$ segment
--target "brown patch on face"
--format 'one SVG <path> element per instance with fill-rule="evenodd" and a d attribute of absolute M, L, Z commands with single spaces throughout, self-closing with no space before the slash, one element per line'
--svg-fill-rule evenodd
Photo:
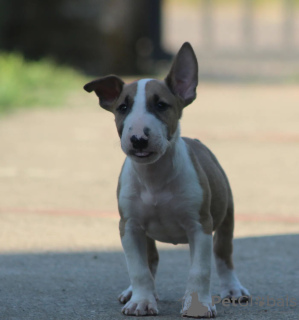
<path fill-rule="evenodd" d="M 123 125 L 124 121 L 130 112 L 131 112 L 134 101 L 134 98 L 136 94 L 137 90 L 137 82 L 132 82 L 134 83 L 124 85 L 123 89 L 119 97 L 115 103 L 112 109 L 113 114 L 114 112 L 117 130 L 120 137 L 121 137 L 123 129 Z"/>
<path fill-rule="evenodd" d="M 154 80 L 147 83 L 146 88 L 146 101 L 147 105 L 146 107 L 149 112 L 155 115 L 156 118 L 166 125 L 167 129 L 167 137 L 169 141 L 177 129 L 178 121 L 181 118 L 183 106 L 182 101 L 173 95 L 171 91 L 163 81 Z"/>

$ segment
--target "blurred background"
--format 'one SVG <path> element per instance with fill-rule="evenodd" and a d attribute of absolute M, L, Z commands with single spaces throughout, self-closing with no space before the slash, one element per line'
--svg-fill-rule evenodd
<path fill-rule="evenodd" d="M 289 79 L 298 78 L 299 25 L 298 0 L 188 0 L 184 1 L 174 0 L 143 0 L 79 1 L 58 0 L 49 2 L 12 0 L 1 0 L 0 33 L 0 48 L 5 51 L 21 53 L 25 58 L 35 60 L 48 57 L 59 63 L 66 64 L 86 73 L 94 75 L 113 73 L 127 75 L 160 72 L 161 62 L 168 61 L 177 50 L 179 44 L 189 40 L 199 54 L 201 67 L 200 74 L 203 79 L 227 80 L 238 79 L 267 79 L 271 80 L 284 78 Z"/>
<path fill-rule="evenodd" d="M 236 236 L 241 237 L 256 235 L 294 233 L 299 229 L 299 195 L 298 191 L 299 173 L 299 0 L 109 0 L 61 0 L 49 1 L 27 0 L 0 0 L 0 188 L 1 252 L 56 250 L 77 250 L 93 248 L 119 248 L 117 203 L 115 193 L 118 175 L 124 156 L 121 150 L 112 115 L 100 108 L 96 97 L 83 91 L 82 86 L 92 79 L 112 73 L 118 74 L 128 81 L 146 76 L 165 78 L 171 61 L 183 42 L 188 41 L 194 46 L 199 62 L 199 76 L 198 99 L 186 109 L 182 121 L 182 134 L 200 139 L 212 149 L 228 174 L 235 195 L 236 209 Z"/>

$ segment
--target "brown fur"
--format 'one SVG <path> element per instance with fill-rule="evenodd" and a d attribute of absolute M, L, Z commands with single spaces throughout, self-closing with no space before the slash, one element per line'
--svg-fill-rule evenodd
<path fill-rule="evenodd" d="M 127 219 L 125 219 L 121 208 L 118 206 L 119 213 L 121 218 L 119 222 L 119 226 L 120 236 L 123 237 L 125 233 L 125 227 Z M 117 199 L 119 199 L 119 196 L 121 188 L 120 176 L 119 174 L 117 189 Z M 124 167 L 124 164 L 123 165 Z"/>
<path fill-rule="evenodd" d="M 203 206 L 200 215 L 200 221 L 206 233 L 210 233 L 210 218 L 212 218 L 213 231 L 216 231 L 214 237 L 214 253 L 225 262 L 229 268 L 233 269 L 232 258 L 232 243 L 234 224 L 234 216 L 232 192 L 231 191 L 228 180 L 222 168 L 214 155 L 206 146 L 197 140 L 187 138 L 183 138 L 189 148 L 189 153 L 201 184 L 206 183 L 202 186 L 205 193 Z M 210 204 L 206 202 L 210 200 Z"/>
<path fill-rule="evenodd" d="M 137 88 L 137 84 L 138 83 L 134 82 L 132 83 L 124 86 L 123 90 L 118 98 L 114 103 L 111 109 L 115 116 L 115 121 L 117 129 L 118 132 L 120 137 L 121 137 L 123 127 L 123 123 L 128 114 L 129 114 L 134 102 L 134 98 L 136 94 Z M 117 108 L 123 103 L 127 104 L 128 108 L 127 112 L 123 114 L 117 111 Z"/>
<path fill-rule="evenodd" d="M 151 239 L 152 238 L 147 237 L 147 250 L 148 264 L 153 277 L 155 278 L 155 276 L 157 269 L 159 259 L 159 255 L 156 247 L 155 240 Z"/>

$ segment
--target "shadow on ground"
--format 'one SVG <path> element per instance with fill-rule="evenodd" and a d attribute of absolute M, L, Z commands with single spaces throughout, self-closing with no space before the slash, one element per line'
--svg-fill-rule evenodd
<path fill-rule="evenodd" d="M 129 283 L 124 256 L 122 252 L 110 252 L 51 253 L 31 254 L 6 254 L 0 256 L 0 318 L 7 320 L 49 320 L 56 319 L 63 320 L 126 319 L 120 312 L 121 305 L 117 302 L 117 296 Z M 298 283 L 299 276 L 298 253 L 299 235 L 276 236 L 238 239 L 235 240 L 235 265 L 242 283 L 248 288 L 253 296 L 252 305 L 244 306 L 229 306 L 217 305 L 218 319 L 298 319 L 299 288 Z M 183 248 L 173 250 L 160 250 L 160 262 L 157 278 L 157 289 L 160 297 L 159 306 L 160 315 L 154 319 L 181 319 L 179 314 L 181 305 L 180 299 L 183 295 L 189 264 L 189 252 Z M 212 293 L 216 295 L 219 291 L 218 280 L 213 269 Z M 297 305 L 291 306 L 291 300 Z"/>

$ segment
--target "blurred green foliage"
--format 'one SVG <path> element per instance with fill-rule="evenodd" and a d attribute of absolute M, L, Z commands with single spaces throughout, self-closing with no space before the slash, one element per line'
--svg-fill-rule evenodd
<path fill-rule="evenodd" d="M 39 61 L 26 61 L 20 54 L 10 53 L 0 53 L 0 113 L 8 112 L 17 108 L 25 108 L 43 106 L 57 106 L 63 104 L 71 90 L 76 90 L 81 87 L 85 80 L 84 76 L 70 68 L 63 66 L 59 66 L 49 59 L 43 59 Z"/>

